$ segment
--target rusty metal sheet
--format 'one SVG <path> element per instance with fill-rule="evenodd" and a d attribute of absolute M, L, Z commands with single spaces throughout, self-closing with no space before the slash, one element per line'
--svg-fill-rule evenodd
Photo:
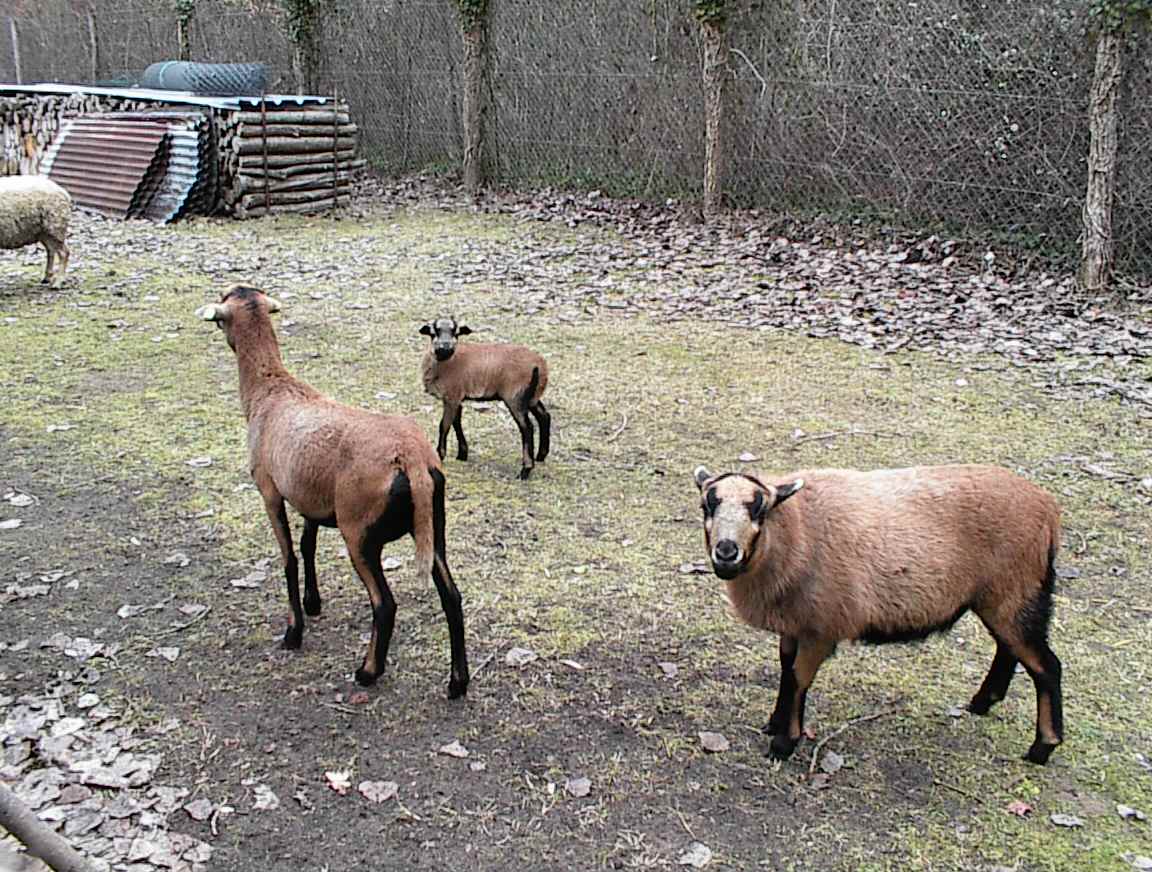
<path fill-rule="evenodd" d="M 169 128 L 165 122 L 130 118 L 119 118 L 114 114 L 74 118 L 61 131 L 51 150 L 51 162 L 45 161 L 44 173 L 68 191 L 77 205 L 92 208 L 116 217 L 130 217 L 143 209 L 150 189 L 154 193 L 157 182 L 153 177 L 163 169 Z"/>

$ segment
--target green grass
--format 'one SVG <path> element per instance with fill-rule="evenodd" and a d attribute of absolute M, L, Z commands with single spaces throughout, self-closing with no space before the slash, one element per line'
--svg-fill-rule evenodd
<path fill-rule="evenodd" d="M 1115 467 L 1146 472 L 1152 443 L 1146 424 L 1114 401 L 1056 401 L 1032 387 L 1033 374 L 985 357 L 947 363 L 923 353 L 884 355 L 775 330 L 733 331 L 702 323 L 659 324 L 591 310 L 561 321 L 548 309 L 508 318 L 519 302 L 514 286 L 446 284 L 440 269 L 476 245 L 583 243 L 587 238 L 497 217 L 418 209 L 360 220 L 288 219 L 243 224 L 201 221 L 162 232 L 172 251 L 191 246 L 245 268 L 227 277 L 260 281 L 285 300 L 278 327 L 290 370 L 345 403 L 417 416 L 432 437 L 440 409 L 420 389 L 418 324 L 444 311 L 486 328 L 478 338 L 525 342 L 549 358 L 555 452 L 526 486 L 514 480 L 520 458 L 516 431 L 503 408 L 464 412 L 473 461 L 448 460 L 450 550 L 480 651 L 526 644 L 548 659 L 629 659 L 639 687 L 621 689 L 594 672 L 578 673 L 581 691 L 533 685 L 518 695 L 524 722 L 504 725 L 502 736 L 529 733 L 594 692 L 623 721 L 639 724 L 646 754 L 612 762 L 622 792 L 671 779 L 700 755 L 695 730 L 724 729 L 735 748 L 717 763 L 757 769 L 765 790 L 797 791 L 797 820 L 776 823 L 801 845 L 804 826 L 822 835 L 827 869 L 971 869 L 996 864 L 1048 870 L 1118 867 L 1123 851 L 1150 854 L 1148 828 L 1119 819 L 1116 802 L 1152 810 L 1150 779 L 1133 758 L 1152 749 L 1148 701 L 1152 683 L 1150 512 L 1140 489 L 1087 475 L 1070 457 L 1110 455 Z M 1059 495 L 1068 531 L 1063 562 L 1082 574 L 1060 583 L 1052 640 L 1065 665 L 1068 741 L 1045 770 L 1018 761 L 1031 738 L 1034 704 L 1028 677 L 1018 675 L 1008 700 L 987 719 L 948 717 L 979 686 L 993 647 L 977 620 L 966 617 L 951 634 L 916 647 L 844 648 L 816 679 L 808 723 L 822 737 L 853 718 L 883 710 L 891 713 L 848 730 L 829 744 L 850 762 L 826 793 L 807 787 L 804 766 L 764 762 L 753 729 L 767 721 L 775 687 L 762 674 L 776 640 L 733 623 L 715 577 L 679 574 L 678 565 L 703 558 L 693 467 L 736 468 L 741 451 L 754 451 L 764 469 L 983 461 L 1016 468 Z M 60 295 L 21 289 L 7 260 L 0 281 L 0 382 L 9 444 L 44 448 L 96 476 L 139 485 L 138 506 L 156 517 L 186 518 L 212 509 L 224 561 L 246 562 L 275 552 L 259 498 L 249 484 L 234 358 L 217 331 L 191 314 L 225 284 L 213 264 L 185 263 L 125 246 L 110 263 L 78 263 L 70 288 Z M 361 604 L 335 535 L 320 543 L 322 586 L 339 602 Z M 442 659 L 444 630 L 410 628 L 404 663 Z M 132 293 L 113 297 L 105 288 L 108 272 L 143 277 Z M 428 593 L 406 565 L 397 573 L 399 596 Z M 1047 822 L 1051 812 L 1077 813 L 1086 828 L 1066 831 Z M 681 677 L 665 681 L 655 665 L 664 658 L 679 662 Z M 283 607 L 273 584 L 259 593 L 265 611 Z M 1023 820 L 1004 811 L 1014 798 L 1035 806 Z M 275 633 L 264 622 L 248 630 L 270 644 Z M 309 268 L 303 281 L 281 268 L 289 261 Z M 410 545 L 397 542 L 387 553 L 409 558 Z M 205 455 L 213 465 L 194 469 L 186 461 Z M 721 778 L 704 787 L 730 795 Z"/>

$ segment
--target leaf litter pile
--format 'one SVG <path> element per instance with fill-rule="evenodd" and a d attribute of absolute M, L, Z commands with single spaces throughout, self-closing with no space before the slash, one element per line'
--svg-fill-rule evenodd
<path fill-rule="evenodd" d="M 546 313 L 561 323 L 580 323 L 596 316 L 701 323 L 711 330 L 775 328 L 891 354 L 920 349 L 971 367 L 1026 367 L 1034 387 L 1058 397 L 1108 398 L 1141 418 L 1152 414 L 1147 363 L 1152 354 L 1147 291 L 1131 291 L 1121 306 L 1076 296 L 1067 277 L 1030 271 L 961 241 L 856 235 L 849 228 L 782 224 L 756 213 L 734 213 L 718 225 L 702 226 L 678 208 L 618 202 L 594 195 L 490 195 L 477 205 L 421 179 L 366 189 L 350 214 L 372 221 L 401 208 L 433 209 L 561 231 L 469 240 L 449 258 L 435 251 L 396 256 L 371 235 L 327 239 L 321 254 L 294 260 L 291 242 L 278 241 L 265 224 L 235 225 L 235 232 L 267 241 L 267 252 L 255 265 L 240 261 L 217 236 L 77 215 L 75 246 L 113 300 L 134 301 L 168 267 L 200 271 L 220 283 L 257 277 L 277 294 L 333 301 L 353 320 L 372 305 L 371 289 L 357 272 L 365 262 L 396 269 L 411 259 L 433 275 L 432 292 L 482 295 L 493 285 L 514 293 L 497 307 L 509 315 Z M 214 785 L 168 787 L 157 782 L 165 739 L 176 723 L 139 727 L 121 702 L 104 702 L 99 666 L 142 656 L 152 669 L 191 664 L 196 648 L 178 634 L 220 614 L 204 604 L 138 596 L 121 599 L 111 610 L 125 627 L 173 617 L 160 638 L 113 641 L 106 635 L 48 628 L 34 639 L 0 639 L 3 652 L 60 657 L 65 668 L 39 693 L 0 694 L 4 757 L 0 779 L 83 852 L 120 870 L 213 868 L 209 843 L 241 819 L 316 813 L 324 806 L 379 808 L 397 830 L 413 829 L 437 811 L 430 797 L 417 807 L 413 797 L 437 793 L 385 767 L 371 768 L 358 750 L 341 759 L 316 759 L 280 787 L 263 773 L 243 776 L 243 800 L 208 796 Z M 516 682 L 546 696 L 573 675 L 597 681 L 593 655 L 559 659 L 539 652 L 522 639 L 483 641 L 473 667 L 478 679 Z M 585 802 L 572 812 L 593 831 L 613 787 L 612 764 L 527 766 L 515 779 L 545 814 L 563 803 Z M 656 845 L 631 828 L 616 833 L 606 865 L 704 868 L 722 865 L 723 841 L 696 815 Z M 667 759 L 695 755 L 723 772 L 738 773 L 753 741 L 728 707 L 664 743 Z M 801 746 L 799 792 L 788 801 L 809 804 L 867 764 L 839 738 L 834 723 L 821 723 L 822 742 Z M 487 777 L 505 761 L 488 736 L 448 729 L 422 746 L 419 768 L 455 766 L 450 781 Z M 0 613 L 76 591 L 77 572 L 16 572 L 0 579 Z M 225 571 L 218 583 L 234 598 L 262 596 L 280 587 L 278 563 L 263 557 Z M 1005 803 L 1002 815 L 1068 831 L 1091 829 L 1095 819 L 1029 800 Z M 1069 455 L 1062 460 L 1082 474 L 1152 492 L 1152 468 L 1117 470 L 1103 456 Z M 37 495 L 0 481 L 0 536 L 13 536 L 42 509 Z M 343 692 L 335 674 L 320 703 L 349 726 L 379 712 L 375 692 Z M 187 324 L 153 323 L 127 309 L 106 320 L 109 343 L 146 329 L 156 344 L 180 342 Z M 663 650 L 647 664 L 655 687 L 675 692 L 698 676 L 689 657 Z M 213 474 L 236 463 L 193 443 L 183 448 L 179 465 L 190 474 Z M 710 568 L 688 551 L 668 568 L 686 582 L 709 580 Z M 160 563 L 173 571 L 189 568 L 192 545 L 171 541 Z M 40 438 L 61 440 L 77 427 L 60 408 Z M 1119 803 L 1109 814 L 1135 827 L 1143 825 L 1143 810 Z M 157 260 L 143 268 L 123 265 L 123 250 L 139 247 Z M 498 832 L 487 799 L 475 813 L 485 835 Z M 780 792 L 768 763 L 756 789 Z M 635 713 L 620 721 L 641 735 L 651 726 Z M 436 851 L 436 839 L 424 829 L 419 851 Z M 732 451 L 733 459 L 754 464 L 761 455 Z M 965 713 L 954 705 L 941 717 L 958 723 Z M 297 668 L 316 672 L 324 666 L 297 657 Z M 22 253 L 25 266 L 38 265 L 43 253 Z M 794 431 L 796 444 L 823 436 Z M 389 403 L 397 394 L 376 390 L 375 399 Z M 682 788 L 700 790 L 695 771 Z M 287 335 L 298 327 L 288 319 L 279 323 Z M 596 707 L 610 694 L 595 691 Z M 1133 853 L 1133 867 L 1148 858 Z"/>

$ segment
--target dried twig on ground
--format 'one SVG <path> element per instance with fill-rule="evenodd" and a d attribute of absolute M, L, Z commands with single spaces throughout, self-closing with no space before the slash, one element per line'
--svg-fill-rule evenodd
<path fill-rule="evenodd" d="M 809 774 L 814 773 L 816 768 L 820 752 L 828 742 L 842 734 L 853 726 L 865 722 L 871 721 L 897 712 L 899 709 L 893 708 L 876 712 L 849 720 L 819 741 L 813 749 L 809 769 Z"/>

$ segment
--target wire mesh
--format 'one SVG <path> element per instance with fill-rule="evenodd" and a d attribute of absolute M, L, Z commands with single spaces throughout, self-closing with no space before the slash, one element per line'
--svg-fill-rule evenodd
<path fill-rule="evenodd" d="M 727 193 L 735 205 L 758 205 L 794 214 L 876 219 L 989 241 L 1009 241 L 1067 261 L 1076 258 L 1088 147 L 1087 106 L 1094 52 L 1082 0 L 1007 0 L 958 4 L 946 0 L 781 0 L 774 3 L 738 2 L 730 23 Z M 689 0 L 583 0 L 579 5 L 539 0 L 492 0 L 489 27 L 485 160 L 491 177 L 511 186 L 546 184 L 648 198 L 699 195 L 704 155 L 700 36 Z M 461 156 L 459 25 L 452 0 L 331 0 L 320 34 L 319 90 L 347 98 L 360 125 L 363 153 L 375 167 L 391 172 L 457 167 Z M 11 5 L 24 80 L 131 83 L 149 63 L 177 56 L 176 18 L 171 4 L 143 0 L 39 0 Z M 1119 267 L 1152 276 L 1152 112 L 1152 55 L 1146 35 L 1131 40 L 1121 122 L 1115 227 Z M 271 68 L 270 89 L 293 91 L 292 52 L 276 0 L 199 0 L 191 33 L 193 61 L 263 61 Z M 0 28 L 0 78 L 15 81 L 14 51 L 8 28 Z"/>

